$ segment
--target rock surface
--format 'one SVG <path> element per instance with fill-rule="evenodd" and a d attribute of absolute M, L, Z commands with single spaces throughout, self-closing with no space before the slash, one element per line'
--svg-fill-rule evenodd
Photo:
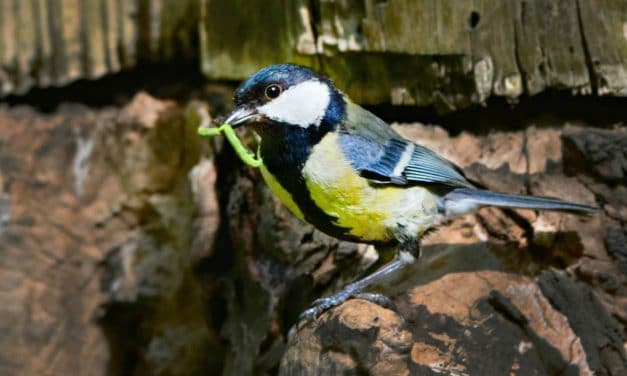
<path fill-rule="evenodd" d="M 586 333 L 593 338 L 581 339 L 569 323 L 569 317 L 552 305 L 539 286 L 532 278 L 501 272 L 485 271 L 452 273 L 407 291 L 398 297 L 398 313 L 359 299 L 351 300 L 331 312 L 323 314 L 314 324 L 303 327 L 291 339 L 282 363 L 281 374 L 288 375 L 323 374 L 357 374 L 362 371 L 377 375 L 430 374 L 434 373 L 479 375 L 498 374 L 572 374 L 591 375 L 600 368 L 591 369 L 582 341 L 602 339 L 612 346 L 622 346 L 621 342 L 596 333 Z M 595 317 L 586 312 L 591 320 L 603 320 L 607 317 Z M 618 364 L 614 374 L 627 370 Z M 599 355 L 601 348 L 590 349 Z M 561 274 L 549 272 L 550 276 Z"/>
<path fill-rule="evenodd" d="M 353 299 L 308 324 L 296 322 L 298 315 L 317 297 L 339 289 L 381 257 L 371 246 L 338 242 L 295 219 L 275 200 L 256 171 L 243 165 L 221 139 L 203 141 L 195 134 L 200 104 L 186 105 L 140 93 L 121 108 L 67 104 L 43 111 L 30 105 L 0 106 L 0 324 L 0 373 L 49 374 L 218 374 L 233 375 L 314 372 L 316 367 L 350 373 L 429 372 L 437 369 L 469 374 L 505 370 L 520 374 L 570 372 L 607 374 L 624 372 L 627 307 L 626 200 L 624 127 L 592 127 L 584 121 L 572 123 L 552 117 L 540 123 L 523 118 L 514 130 L 489 132 L 469 124 L 465 133 L 449 134 L 442 127 L 418 124 L 395 124 L 400 133 L 436 150 L 463 167 L 471 178 L 495 190 L 553 196 L 603 207 L 600 214 L 583 218 L 564 214 L 486 209 L 443 226 L 425 239 L 423 261 L 377 289 L 395 299 L 397 312 Z M 210 87 L 202 95 L 211 98 L 211 114 L 225 112 L 232 87 Z M 495 121 L 489 126 L 505 130 L 510 124 Z M 251 147 L 255 139 L 242 134 Z"/>
<path fill-rule="evenodd" d="M 122 110 L 112 108 L 94 109 L 79 105 L 64 105 L 51 114 L 40 113 L 27 106 L 0 106 L 0 315 L 0 374 L 85 374 L 128 373 L 173 374 L 204 372 L 218 367 L 219 353 L 216 337 L 207 326 L 201 287 L 192 270 L 211 248 L 218 227 L 217 202 L 213 188 L 217 172 L 209 159 L 201 159 L 202 149 L 193 126 L 189 127 L 184 112 L 174 102 L 159 100 L 141 92 Z"/>
<path fill-rule="evenodd" d="M 625 350 L 627 306 L 627 277 L 624 266 L 624 220 L 618 213 L 624 211 L 623 195 L 612 196 L 610 192 L 625 188 L 615 177 L 623 173 L 620 167 L 624 157 L 624 129 L 598 130 L 567 126 L 564 131 L 531 127 L 522 132 L 493 132 L 483 138 L 464 133 L 452 138 L 438 127 L 396 126 L 402 134 L 432 148 L 462 166 L 475 181 L 500 191 L 553 196 L 588 204 L 607 203 L 598 215 L 583 217 L 564 214 L 482 209 L 477 215 L 461 218 L 439 229 L 424 240 L 425 252 L 421 262 L 387 286 L 379 286 L 379 290 L 395 297 L 398 311 L 392 311 L 362 300 L 351 300 L 323 315 L 313 323 L 301 323 L 290 339 L 280 368 L 283 375 L 322 374 L 333 372 L 352 374 L 470 374 L 598 374 L 617 375 L 627 372 Z M 562 163 L 567 166 L 570 176 L 563 175 Z"/>
<path fill-rule="evenodd" d="M 530 126 L 522 131 L 502 131 L 481 135 L 464 132 L 452 137 L 440 127 L 402 124 L 395 126 L 403 135 L 430 147 L 462 166 L 475 181 L 499 191 L 551 196 L 605 207 L 598 215 L 581 217 L 557 213 L 484 209 L 477 214 L 457 219 L 425 238 L 425 257 L 421 263 L 379 290 L 395 298 L 400 313 L 390 312 L 362 301 L 351 301 L 333 310 L 310 326 L 302 326 L 288 342 L 280 369 L 283 374 L 317 373 L 321 366 L 324 371 L 371 372 L 384 374 L 401 368 L 420 373 L 431 367 L 471 374 L 501 370 L 524 375 L 533 368 L 540 374 L 567 372 L 610 374 L 623 372 L 627 286 L 622 245 L 618 245 L 624 230 L 624 221 L 612 214 L 624 211 L 625 204 L 611 193 L 625 187 L 603 179 L 585 164 L 573 160 L 571 137 L 598 140 L 612 139 L 610 152 L 596 157 L 598 163 L 611 164 L 613 159 L 621 160 L 620 145 L 625 130 L 621 128 L 602 130 L 603 139 L 597 139 L 598 130 L 577 125 Z M 338 289 L 379 256 L 371 249 L 337 242 L 299 223 L 271 195 L 256 173 L 238 163 L 221 170 L 225 177 L 218 185 L 226 188 L 221 197 L 236 265 L 223 291 L 230 291 L 223 299 L 235 303 L 226 307 L 227 330 L 222 332 L 232 353 L 227 375 L 266 371 L 282 353 L 286 334 L 297 316 L 315 297 Z M 354 332 L 337 323 L 338 317 L 349 316 L 360 322 L 369 320 L 373 310 L 380 313 L 377 328 L 430 332 L 420 326 L 428 314 L 451 318 L 436 329 L 441 332 L 484 322 L 479 318 L 471 325 L 453 312 L 462 310 L 463 304 L 493 310 L 480 313 L 497 321 L 489 332 L 502 339 L 493 339 L 484 333 L 482 339 L 466 340 L 462 335 L 448 353 L 421 334 L 403 345 L 388 345 L 380 329 L 353 336 Z M 543 304 L 547 314 L 560 318 L 558 327 L 571 334 L 571 341 L 583 344 L 578 347 L 549 331 L 539 308 L 528 312 L 527 306 Z M 605 325 L 593 334 L 572 322 L 571 314 L 581 305 L 587 305 L 586 315 Z M 454 306 L 443 306 L 430 296 L 436 292 L 444 295 L 463 286 L 469 299 Z M 430 344 L 441 350 L 429 353 L 412 366 L 407 357 L 416 342 Z M 563 287 L 548 294 L 543 281 L 556 273 Z M 480 363 L 489 341 L 496 362 Z M 495 279 L 493 290 L 484 282 L 485 278 Z M 377 362 L 378 357 L 392 359 L 389 364 Z M 575 296 L 567 295 L 581 289 L 588 292 Z M 244 333 L 258 338 L 256 343 L 245 337 Z M 520 312 L 507 312 L 513 303 Z M 571 302 L 565 306 L 556 304 L 560 299 Z M 241 290 L 255 292 L 237 295 L 238 285 Z M 231 151 L 227 148 L 223 154 L 229 161 Z M 515 321 L 503 316 L 516 313 Z M 437 283 L 440 277 L 448 282 Z M 565 271 L 551 271 L 551 267 Z"/>

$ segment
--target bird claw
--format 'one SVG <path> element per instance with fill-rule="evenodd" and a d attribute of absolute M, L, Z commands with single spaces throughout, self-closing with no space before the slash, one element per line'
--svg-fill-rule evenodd
<path fill-rule="evenodd" d="M 396 306 L 394 302 L 384 295 L 373 293 L 355 293 L 350 289 L 346 289 L 328 297 L 325 297 L 314 300 L 311 307 L 304 311 L 299 317 L 299 322 L 307 322 L 315 320 L 319 315 L 330 309 L 343 303 L 350 298 L 355 298 L 364 299 L 388 309 L 396 310 Z"/>
<path fill-rule="evenodd" d="M 353 295 L 354 298 L 363 299 L 369 301 L 382 307 L 394 311 L 398 310 L 395 303 L 391 299 L 384 295 L 376 293 L 362 293 Z"/>
<path fill-rule="evenodd" d="M 353 296 L 352 292 L 346 289 L 328 297 L 325 297 L 314 300 L 310 308 L 304 311 L 299 317 L 299 322 L 306 321 L 311 321 L 315 320 L 318 316 L 329 309 L 341 304 Z"/>

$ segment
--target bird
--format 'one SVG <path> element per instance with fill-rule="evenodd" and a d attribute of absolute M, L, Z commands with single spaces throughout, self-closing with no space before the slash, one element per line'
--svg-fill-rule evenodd
<path fill-rule="evenodd" d="M 598 208 L 551 198 L 492 192 L 470 181 L 459 167 L 427 148 L 404 138 L 382 119 L 352 101 L 327 77 L 303 66 L 292 64 L 277 64 L 262 68 L 243 81 L 234 94 L 235 109 L 223 121 L 235 128 L 245 125 L 250 126 L 259 137 L 258 157 L 261 161 L 261 175 L 271 190 L 293 215 L 329 235 L 341 240 L 371 244 L 378 249 L 395 249 L 394 258 L 370 274 L 347 285 L 337 293 L 317 299 L 301 314 L 300 319 L 311 319 L 351 298 L 360 297 L 388 306 L 394 304 L 386 296 L 366 292 L 367 288 L 417 260 L 420 255 L 420 239 L 427 231 L 452 218 L 475 211 L 484 206 L 562 211 L 582 214 L 595 212 Z"/>

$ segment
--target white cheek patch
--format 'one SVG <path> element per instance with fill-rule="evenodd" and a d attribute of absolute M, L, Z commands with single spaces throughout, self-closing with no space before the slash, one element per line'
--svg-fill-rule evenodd
<path fill-rule="evenodd" d="M 323 118 L 325 114 L 330 101 L 330 94 L 328 86 L 324 83 L 316 80 L 309 80 L 296 85 L 286 90 L 278 97 L 257 109 L 259 113 L 263 114 L 273 120 L 295 125 L 306 128 L 312 125 L 318 126 Z"/>

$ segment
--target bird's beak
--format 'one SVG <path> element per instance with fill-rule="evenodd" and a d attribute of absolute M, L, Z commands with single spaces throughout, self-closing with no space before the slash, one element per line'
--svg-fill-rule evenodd
<path fill-rule="evenodd" d="M 252 122 L 253 121 L 260 120 L 261 116 L 256 110 L 257 109 L 247 106 L 239 106 L 231 112 L 229 116 L 224 120 L 223 124 L 229 124 L 234 127 L 237 126 Z"/>

